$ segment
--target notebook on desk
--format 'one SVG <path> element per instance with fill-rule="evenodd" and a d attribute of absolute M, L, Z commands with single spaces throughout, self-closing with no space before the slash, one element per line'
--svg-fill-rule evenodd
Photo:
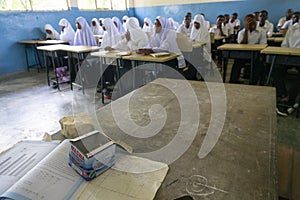
<path fill-rule="evenodd" d="M 159 53 L 154 53 L 148 54 L 153 57 L 159 57 L 168 56 L 172 53 L 166 52 L 157 52 Z"/>

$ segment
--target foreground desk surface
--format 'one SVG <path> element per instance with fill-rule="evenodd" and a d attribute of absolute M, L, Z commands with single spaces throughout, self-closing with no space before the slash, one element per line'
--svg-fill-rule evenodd
<path fill-rule="evenodd" d="M 232 200 L 277 199 L 276 180 L 275 147 L 276 142 L 275 137 L 276 118 L 275 107 L 275 89 L 270 87 L 249 86 L 232 84 L 225 84 L 227 96 L 227 110 L 225 123 L 220 138 L 210 153 L 202 159 L 197 156 L 210 123 L 211 111 L 210 95 L 204 82 L 189 81 L 199 101 L 200 120 L 195 139 L 191 145 L 180 158 L 171 164 L 169 171 L 157 194 L 155 199 L 174 199 L 187 194 L 186 187 L 192 175 L 200 175 L 207 178 L 207 186 L 220 189 L 207 196 L 192 196 L 196 199 L 227 199 Z M 180 123 L 186 123 L 191 127 L 196 125 L 188 120 L 181 121 L 180 105 L 175 95 L 165 87 L 155 83 L 164 83 L 170 80 L 174 87 L 180 90 L 185 90 L 181 80 L 157 79 L 134 92 L 128 105 L 126 104 L 129 94 L 100 109 L 96 113 L 100 125 L 105 133 L 112 138 L 121 140 L 132 146 L 135 152 L 151 152 L 166 146 L 175 136 Z M 146 139 L 137 138 L 124 133 L 117 125 L 112 115 L 111 106 L 117 106 L 118 116 L 125 115 L 125 108 L 129 107 L 130 116 L 135 123 L 141 126 L 146 126 L 150 123 L 149 108 L 156 103 L 164 108 L 167 114 L 166 122 L 158 134 Z M 212 87 L 216 86 L 220 83 L 212 83 Z M 187 103 L 190 97 L 185 95 Z M 208 188 L 204 188 L 203 193 L 207 192 Z M 196 113 L 190 112 L 192 118 Z M 187 129 L 186 134 L 191 130 Z"/>
<path fill-rule="evenodd" d="M 234 50 L 251 51 L 259 51 L 267 47 L 267 45 L 265 44 L 225 44 L 220 46 L 216 49 L 221 50 Z"/>
<path fill-rule="evenodd" d="M 266 54 L 283 55 L 289 55 L 296 56 L 300 56 L 300 48 L 296 48 L 280 47 L 268 47 L 264 49 L 261 52 L 261 53 Z"/>

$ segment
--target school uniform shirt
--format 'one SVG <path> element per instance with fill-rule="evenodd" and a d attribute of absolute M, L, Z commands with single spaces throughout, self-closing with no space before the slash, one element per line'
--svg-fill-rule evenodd
<path fill-rule="evenodd" d="M 283 26 L 283 25 L 286 21 L 286 17 L 281 17 L 283 18 L 280 18 L 278 22 L 277 27 L 280 26 L 280 27 Z"/>
<path fill-rule="evenodd" d="M 117 30 L 118 30 L 121 35 L 124 35 L 126 31 L 125 30 L 122 23 L 121 22 L 118 17 L 113 17 L 112 20 L 115 24 L 116 23 Z"/>
<path fill-rule="evenodd" d="M 287 21 L 282 25 L 281 29 L 286 29 L 290 26 L 294 24 L 293 23 L 292 19 L 291 19 Z"/>
<path fill-rule="evenodd" d="M 221 31 L 218 27 L 217 29 L 217 25 L 215 25 L 211 28 L 210 28 L 209 32 L 212 33 L 214 33 L 215 36 L 223 36 L 221 35 Z M 224 33 L 227 38 L 229 33 L 228 26 L 224 26 L 224 24 L 222 24 L 222 28 L 221 26 L 223 33 L 223 35 Z"/>
<path fill-rule="evenodd" d="M 75 32 L 68 20 L 64 18 L 62 18 L 59 22 L 59 26 L 64 26 L 64 29 L 65 30 L 61 31 L 60 35 L 60 39 L 64 41 L 69 41 L 67 42 L 71 45 L 73 45 L 75 34 Z"/>
<path fill-rule="evenodd" d="M 233 28 L 237 26 L 240 26 L 241 24 L 239 19 L 235 19 L 234 23 L 233 21 L 232 23 L 230 18 L 229 23 Z"/>
<path fill-rule="evenodd" d="M 53 25 L 47 24 L 44 26 L 45 31 L 48 30 L 52 31 L 51 32 L 51 34 L 48 34 L 46 31 L 46 39 L 57 40 L 61 39 L 60 38 L 60 34 L 51 26 Z"/>
<path fill-rule="evenodd" d="M 185 24 L 184 23 L 180 25 L 176 31 L 176 32 L 186 34 L 184 35 L 190 36 L 190 35 L 193 25 L 194 24 L 190 23 L 189 28 L 186 28 Z"/>
<path fill-rule="evenodd" d="M 295 24 L 289 27 L 283 42 L 282 42 L 281 46 L 283 47 L 300 48 L 300 24 L 298 23 Z"/>
<path fill-rule="evenodd" d="M 198 22 L 200 24 L 200 28 L 198 29 L 196 29 L 194 25 L 192 28 L 192 29 L 190 37 L 192 41 L 206 43 L 206 45 L 204 45 L 204 58 L 208 61 L 210 62 L 211 60 L 211 46 L 210 35 L 207 29 L 203 24 L 205 24 L 205 21 L 203 16 L 198 14 L 194 18 L 194 22 Z"/>
<path fill-rule="evenodd" d="M 92 31 L 94 35 L 103 35 L 104 31 L 102 27 L 100 26 L 99 21 L 95 18 L 93 18 L 92 21 L 93 22 L 97 23 L 95 25 L 95 27 L 91 22 L 91 31 Z"/>
<path fill-rule="evenodd" d="M 168 19 L 160 16 L 156 18 L 160 23 L 162 27 L 162 29 L 159 33 L 155 33 L 152 39 L 147 47 L 152 49 L 155 52 L 168 52 L 181 54 L 181 52 L 178 47 L 176 39 L 176 33 L 175 31 L 171 29 L 171 25 Z M 183 68 L 186 66 L 185 63 L 184 57 L 182 55 L 177 58 L 178 62 L 178 66 L 179 68 Z"/>
<path fill-rule="evenodd" d="M 104 34 L 102 39 L 101 48 L 110 47 L 112 47 L 120 42 L 122 39 L 120 34 L 113 22 L 112 19 L 108 18 L 105 18 L 103 21 L 103 25 L 105 28 Z"/>
<path fill-rule="evenodd" d="M 223 25 L 224 26 L 227 28 L 228 32 L 229 36 L 230 35 L 234 34 L 234 27 L 229 23 L 228 23 L 224 25 L 224 22 Z"/>
<path fill-rule="evenodd" d="M 266 37 L 271 37 L 273 34 L 273 29 L 274 27 L 272 23 L 267 20 L 266 19 L 264 26 L 260 26 L 259 22 L 257 22 L 257 26 L 256 29 L 261 31 L 266 32 L 264 33 L 268 36 Z"/>
<path fill-rule="evenodd" d="M 267 41 L 265 32 L 263 32 L 259 30 L 255 30 L 251 32 L 248 29 L 248 44 L 267 44 Z M 244 33 L 245 32 L 245 28 L 240 31 L 239 31 L 237 40 L 238 44 L 239 42 L 240 44 L 243 39 Z"/>
<path fill-rule="evenodd" d="M 147 34 L 143 31 L 141 29 L 139 25 L 138 19 L 134 17 L 130 17 L 132 18 L 128 18 L 125 24 L 126 28 L 129 33 L 130 37 L 129 41 L 127 41 L 126 37 L 117 44 L 118 45 L 113 46 L 114 49 L 129 50 L 137 50 L 142 48 L 146 46 L 149 42 L 149 40 Z"/>
<path fill-rule="evenodd" d="M 77 29 L 75 33 L 74 41 L 74 45 L 77 46 L 83 45 L 86 46 L 97 46 L 96 40 L 92 32 L 88 23 L 84 17 L 79 17 L 76 19 L 76 23 L 77 22 L 81 25 L 81 29 Z"/>

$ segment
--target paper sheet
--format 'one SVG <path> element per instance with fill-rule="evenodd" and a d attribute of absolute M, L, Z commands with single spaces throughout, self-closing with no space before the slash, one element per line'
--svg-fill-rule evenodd
<path fill-rule="evenodd" d="M 127 155 L 119 154 L 116 158 L 116 163 L 113 168 L 108 170 L 95 179 L 87 183 L 76 199 L 87 200 L 108 200 L 106 199 L 122 200 L 153 199 L 156 193 L 164 179 L 167 173 L 168 169 L 167 164 L 162 163 L 143 158 Z"/>

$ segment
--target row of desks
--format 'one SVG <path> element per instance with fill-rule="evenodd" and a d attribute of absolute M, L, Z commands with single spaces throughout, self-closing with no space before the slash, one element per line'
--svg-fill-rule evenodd
<path fill-rule="evenodd" d="M 266 55 L 266 62 L 271 63 L 271 67 L 266 84 L 268 84 L 270 79 L 270 75 L 271 75 L 274 65 L 279 64 L 294 65 L 299 64 L 300 58 L 300 48 L 287 48 L 270 46 L 269 48 L 266 44 L 225 44 L 218 47 L 218 50 L 221 50 L 223 55 L 224 60 L 223 65 L 224 72 L 223 73 L 223 81 L 226 82 L 226 76 L 228 61 L 229 58 L 238 59 L 236 58 L 245 59 L 251 59 L 251 75 L 250 80 L 252 77 L 252 72 L 254 60 L 257 55 L 261 53 Z"/>

